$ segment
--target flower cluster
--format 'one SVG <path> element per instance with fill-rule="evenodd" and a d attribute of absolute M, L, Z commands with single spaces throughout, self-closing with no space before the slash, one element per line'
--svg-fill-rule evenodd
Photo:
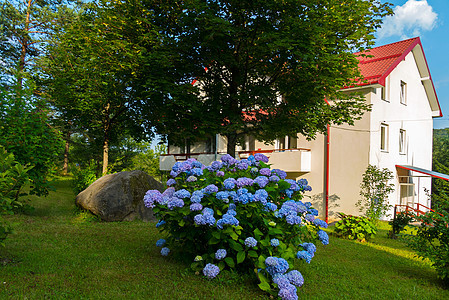
<path fill-rule="evenodd" d="M 310 202 L 302 202 L 303 194 L 311 189 L 305 179 L 294 180 L 287 178 L 287 173 L 279 169 L 270 169 L 266 155 L 258 153 L 240 161 L 228 155 L 224 155 L 221 160 L 213 162 L 207 167 L 194 159 L 178 162 L 172 167 L 171 177 L 167 182 L 168 188 L 163 192 L 149 190 L 144 197 L 144 205 L 152 210 L 161 219 L 156 225 L 159 229 L 168 232 L 167 240 L 161 239 L 156 242 L 157 247 L 163 247 L 160 254 L 167 256 L 170 252 L 169 246 L 174 251 L 183 251 L 183 255 L 191 257 L 193 269 L 204 274 L 209 279 L 215 278 L 223 268 L 233 268 L 244 272 L 243 267 L 253 266 L 250 270 L 259 269 L 260 288 L 284 299 L 297 299 L 297 289 L 305 282 L 299 270 L 290 270 L 295 257 L 310 263 L 316 252 L 316 246 L 308 239 L 314 231 L 323 244 L 330 242 L 327 233 L 319 228 L 327 228 L 327 223 L 318 218 L 318 212 Z M 285 255 L 286 251 L 297 255 Z"/>

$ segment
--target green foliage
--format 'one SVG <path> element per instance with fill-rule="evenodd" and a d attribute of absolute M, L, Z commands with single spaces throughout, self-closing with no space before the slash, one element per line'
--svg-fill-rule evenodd
<path fill-rule="evenodd" d="M 3 242 L 11 231 L 11 226 L 2 220 L 2 215 L 8 215 L 13 214 L 16 210 L 21 210 L 25 207 L 25 203 L 18 198 L 21 196 L 27 195 L 21 191 L 28 180 L 28 173 L 32 167 L 22 165 L 16 162 L 12 153 L 9 153 L 0 145 L 0 245 L 4 246 Z"/>
<path fill-rule="evenodd" d="M 422 221 L 421 226 L 417 228 L 416 235 L 413 235 L 408 238 L 408 243 L 411 248 L 415 250 L 420 257 L 424 259 L 429 259 L 446 286 L 449 287 L 449 201 L 447 200 L 440 202 L 438 206 L 434 207 L 435 212 L 430 211 L 424 215 L 414 216 L 415 219 Z"/>
<path fill-rule="evenodd" d="M 433 159 L 432 170 L 445 174 L 449 174 L 449 128 L 444 129 L 434 129 L 433 140 Z M 432 178 L 432 190 L 431 199 L 433 204 L 436 204 L 449 198 L 449 182 L 445 180 L 438 178 Z"/>
<path fill-rule="evenodd" d="M 97 179 L 97 168 L 95 163 L 92 159 L 88 164 L 82 167 L 78 165 L 72 168 L 73 178 L 72 184 L 73 190 L 76 195 L 83 191 Z"/>
<path fill-rule="evenodd" d="M 159 158 L 161 154 L 166 154 L 167 150 L 165 145 L 157 145 L 155 149 L 151 149 L 149 143 L 143 143 L 144 148 L 139 150 L 132 153 L 132 156 L 127 167 L 121 170 L 127 171 L 136 170 L 141 170 L 145 172 L 151 176 L 161 181 L 165 181 L 164 178 L 164 173 L 159 168 Z"/>
<path fill-rule="evenodd" d="M 49 112 L 43 102 L 33 97 L 31 93 L 34 89 L 31 87 L 26 89 L 11 89 L 8 91 L 0 88 L 0 144 L 9 152 L 14 154 L 17 161 L 23 165 L 29 165 L 33 167 L 28 173 L 32 183 L 31 190 L 31 194 L 43 195 L 47 195 L 51 186 L 48 179 L 56 165 L 58 155 L 63 148 L 62 142 L 59 132 L 50 125 L 50 121 Z"/>
<path fill-rule="evenodd" d="M 152 99 L 162 99 L 157 127 L 158 133 L 167 134 L 173 143 L 205 138 L 209 134 L 219 133 L 227 138 L 229 154 L 234 155 L 235 146 L 240 136 L 250 134 L 261 140 L 271 141 L 277 137 L 300 133 L 313 139 L 317 132 L 325 132 L 327 124 L 354 123 L 369 107 L 359 95 L 349 95 L 341 92 L 341 88 L 354 85 L 353 79 L 360 78 L 358 62 L 353 53 L 373 45 L 374 33 L 380 26 L 383 17 L 391 13 L 388 5 L 374 0 L 354 0 L 342 2 L 337 0 L 285 1 L 262 0 L 252 1 L 231 0 L 226 2 L 197 0 L 180 2 L 172 0 L 154 6 L 155 18 L 146 20 L 160 27 L 166 64 L 159 68 L 147 68 L 146 86 L 157 86 L 152 92 Z M 335 100 L 332 105 L 326 105 L 325 98 Z M 192 86 L 192 80 L 198 80 L 199 84 Z M 279 101 L 281 97 L 286 101 Z"/>
<path fill-rule="evenodd" d="M 346 238 L 353 240 L 358 240 L 363 242 L 369 239 L 376 234 L 377 230 L 374 224 L 367 218 L 361 216 L 357 216 L 347 215 L 343 213 L 339 213 L 340 220 L 335 225 L 335 232 L 338 236 Z"/>
<path fill-rule="evenodd" d="M 413 221 L 413 217 L 410 213 L 406 212 L 401 212 L 395 215 L 393 220 L 389 221 L 390 226 L 391 224 L 392 229 L 390 232 L 390 237 L 395 238 L 402 231 L 403 231 L 408 224 Z"/>
<path fill-rule="evenodd" d="M 386 168 L 381 169 L 370 164 L 363 175 L 360 194 L 361 198 L 356 204 L 360 211 L 373 222 L 377 222 L 381 217 L 385 216 L 388 210 L 392 207 L 388 201 L 388 195 L 394 191 L 394 184 L 387 183 L 393 178 L 392 172 Z"/>
<path fill-rule="evenodd" d="M 211 166 L 201 171 L 201 163 L 193 159 L 175 165 L 171 173 L 175 179 L 170 179 L 167 184 L 172 185 L 163 194 L 154 190 L 148 191 L 144 200 L 147 207 L 153 207 L 153 212 L 161 219 L 157 227 L 168 234 L 167 245 L 174 250 L 177 255 L 190 262 L 192 270 L 205 272 L 212 262 L 221 270 L 232 269 L 252 274 L 255 270 L 260 282 L 259 288 L 275 295 L 274 290 L 279 287 L 273 281 L 276 275 L 287 274 L 288 267 L 293 267 L 295 258 L 304 259 L 310 262 L 316 250 L 315 246 L 305 243 L 317 240 L 316 233 L 323 244 L 328 244 L 328 235 L 318 227 L 328 227 L 324 221 L 314 218 L 319 212 L 312 208 L 310 203 L 301 202 L 304 192 L 310 190 L 306 180 L 295 181 L 286 179 L 279 179 L 269 182 L 268 177 L 261 176 L 262 171 L 270 173 L 269 166 L 262 161 L 255 161 L 251 155 L 246 162 L 242 161 L 234 165 L 230 156 L 225 156 L 222 162 L 214 162 Z M 286 269 L 277 272 L 266 262 L 268 258 L 272 259 L 282 259 L 286 265 Z M 227 254 L 224 258 L 217 258 L 216 254 L 217 250 L 226 250 Z M 271 174 L 280 174 L 285 172 L 274 169 Z M 230 183 L 235 178 L 239 187 Z M 168 248 L 163 248 L 161 252 L 164 256 Z M 259 185 L 260 180 L 265 180 L 264 184 Z"/>

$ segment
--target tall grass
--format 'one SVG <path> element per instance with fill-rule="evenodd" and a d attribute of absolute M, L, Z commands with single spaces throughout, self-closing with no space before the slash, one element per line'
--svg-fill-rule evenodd
<path fill-rule="evenodd" d="M 46 198 L 33 198 L 32 203 L 36 209 L 31 215 L 17 215 L 8 217 L 16 232 L 6 239 L 6 247 L 0 250 L 0 299 L 270 299 L 268 295 L 260 291 L 252 278 L 227 272 L 219 275 L 215 280 L 208 280 L 189 271 L 188 266 L 160 255 L 155 243 L 160 236 L 153 223 L 136 222 L 110 223 L 97 222 L 75 210 L 74 195 L 71 190 L 68 178 L 59 178 L 56 191 Z M 305 282 L 299 293 L 301 299 L 449 299 L 449 291 L 443 289 L 429 263 L 415 258 L 413 252 L 407 249 L 401 241 L 386 239 L 387 228 L 383 228 L 370 243 L 362 243 L 332 238 L 329 246 L 319 246 L 315 257 L 310 264 L 299 262 L 297 268 L 304 274 Z"/>

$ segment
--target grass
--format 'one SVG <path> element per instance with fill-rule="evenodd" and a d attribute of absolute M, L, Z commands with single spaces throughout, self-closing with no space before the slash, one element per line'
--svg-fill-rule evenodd
<path fill-rule="evenodd" d="M 6 247 L 0 250 L 0 299 L 270 299 L 268 295 L 259 290 L 256 283 L 251 278 L 241 277 L 231 273 L 220 274 L 219 278 L 208 280 L 189 271 L 188 266 L 160 255 L 155 243 L 160 236 L 153 223 L 136 222 L 110 223 L 96 222 L 87 215 L 76 212 L 73 195 L 67 178 L 60 178 L 57 182 L 57 191 L 46 198 L 35 198 L 31 201 L 36 210 L 31 215 L 17 215 L 8 217 L 16 232 L 6 239 Z M 449 299 L 449 291 L 443 288 L 429 262 L 420 260 L 400 241 L 387 238 L 387 225 L 384 226 L 370 243 L 361 243 L 331 237 L 330 245 L 318 247 L 317 253 L 310 265 L 299 261 L 296 267 L 304 275 L 305 283 L 298 295 L 303 299 Z"/>

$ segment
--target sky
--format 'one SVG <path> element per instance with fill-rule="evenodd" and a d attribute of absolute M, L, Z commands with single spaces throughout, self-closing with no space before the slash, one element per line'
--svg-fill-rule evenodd
<path fill-rule="evenodd" d="M 449 0 L 382 0 L 383 3 L 388 2 L 393 4 L 394 15 L 385 18 L 382 27 L 377 31 L 376 38 L 376 46 L 379 46 L 395 42 L 414 37 L 420 37 L 424 52 L 442 111 L 444 116 L 440 118 L 434 118 L 434 129 L 449 128 L 449 24 Z"/>

